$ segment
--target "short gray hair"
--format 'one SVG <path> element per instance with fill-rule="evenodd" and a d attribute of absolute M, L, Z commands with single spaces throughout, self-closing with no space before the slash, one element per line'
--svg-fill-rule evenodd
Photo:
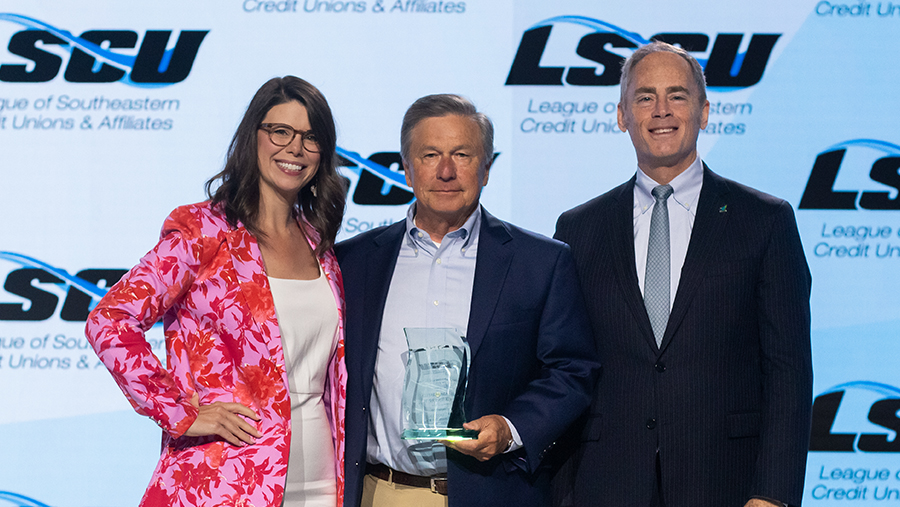
<path fill-rule="evenodd" d="M 630 75 L 637 63 L 645 57 L 653 53 L 664 52 L 673 53 L 684 59 L 690 66 L 694 80 L 700 94 L 700 103 L 703 104 L 707 100 L 705 78 L 702 67 L 696 59 L 683 49 L 661 41 L 654 41 L 637 49 L 623 64 L 620 82 L 620 103 L 624 103 L 627 88 Z"/>
<path fill-rule="evenodd" d="M 494 132 L 491 120 L 483 113 L 479 112 L 471 101 L 461 96 L 453 94 L 433 94 L 421 98 L 415 101 L 405 113 L 401 129 L 400 149 L 403 161 L 408 163 L 412 132 L 415 127 L 422 121 L 428 118 L 456 115 L 469 118 L 476 122 L 481 133 L 484 159 L 484 164 L 490 164 L 494 152 L 493 140 Z"/>

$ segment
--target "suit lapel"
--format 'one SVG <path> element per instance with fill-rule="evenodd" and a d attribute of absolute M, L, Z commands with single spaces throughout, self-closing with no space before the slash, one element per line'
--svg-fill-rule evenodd
<path fill-rule="evenodd" d="M 361 365 L 363 386 L 366 399 L 371 395 L 377 351 L 387 296 L 406 228 L 406 221 L 402 220 L 387 228 L 385 231 L 373 238 L 370 247 L 366 249 L 367 255 L 364 289 L 361 293 L 354 294 L 354 301 L 347 306 L 356 305 L 355 308 L 363 308 L 363 327 L 359 333 L 355 333 L 360 340 L 352 345 L 360 351 L 359 356 L 365 362 Z M 354 336 L 347 334 L 347 340 L 351 340 Z"/>
<path fill-rule="evenodd" d="M 482 208 L 482 216 L 479 234 L 471 307 L 467 327 L 467 338 L 473 359 L 483 340 L 497 304 L 513 257 L 512 237 L 503 222 L 495 218 Z"/>
<path fill-rule="evenodd" d="M 708 268 L 714 248 L 721 237 L 728 221 L 727 205 L 728 201 L 728 190 L 727 183 L 713 172 L 703 163 L 703 183 L 691 236 L 678 288 L 662 344 L 664 350 L 683 319 L 698 288 Z"/>
<path fill-rule="evenodd" d="M 634 251 L 634 220 L 633 216 L 634 202 L 634 188 L 636 175 L 627 183 L 619 187 L 618 191 L 614 196 L 617 202 L 614 212 L 611 235 L 614 239 L 610 244 L 627 246 L 623 248 L 612 248 L 616 274 L 616 278 L 625 296 L 625 300 L 640 326 L 641 333 L 648 345 L 656 352 L 657 347 L 650 322 L 640 289 L 636 268 L 636 263 Z"/>

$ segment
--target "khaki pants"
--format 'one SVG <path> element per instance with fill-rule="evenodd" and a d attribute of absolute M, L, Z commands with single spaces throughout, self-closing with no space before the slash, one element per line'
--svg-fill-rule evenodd
<path fill-rule="evenodd" d="M 364 479 L 364 485 L 361 503 L 361 507 L 448 507 L 448 497 L 434 492 L 427 488 L 407 486 L 389 482 L 367 474 Z"/>

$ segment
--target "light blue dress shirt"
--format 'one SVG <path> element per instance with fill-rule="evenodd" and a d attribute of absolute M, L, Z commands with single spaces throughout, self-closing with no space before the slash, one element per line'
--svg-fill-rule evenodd
<path fill-rule="evenodd" d="M 670 230 L 670 265 L 671 269 L 670 308 L 674 301 L 689 244 L 702 184 L 703 176 L 702 164 L 698 156 L 689 167 L 670 182 L 674 192 L 667 201 Z M 655 199 L 651 194 L 652 189 L 659 184 L 638 168 L 634 192 L 634 201 L 633 216 L 635 259 L 640 290 L 643 295 L 645 273 L 648 250 L 650 222 Z"/>
<path fill-rule="evenodd" d="M 400 249 L 385 305 L 376 359 L 367 445 L 367 462 L 383 464 L 406 473 L 428 476 L 446 472 L 446 450 L 443 444 L 402 440 L 401 399 L 407 355 L 407 343 L 403 329 L 409 327 L 435 327 L 454 328 L 466 335 L 471 303 L 482 211 L 478 207 L 460 229 L 450 232 L 443 237 L 439 245 L 434 243 L 427 232 L 416 227 L 414 219 L 415 202 L 407 212 L 405 237 Z"/>

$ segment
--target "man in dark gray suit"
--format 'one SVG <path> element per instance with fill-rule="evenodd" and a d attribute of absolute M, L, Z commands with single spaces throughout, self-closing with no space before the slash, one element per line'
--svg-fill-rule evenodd
<path fill-rule="evenodd" d="M 556 481 L 558 505 L 707 507 L 799 505 L 802 498 L 810 423 L 812 381 L 809 300 L 811 279 L 791 207 L 784 201 L 715 175 L 699 158 L 696 145 L 699 130 L 706 127 L 709 109 L 701 67 L 686 51 L 656 41 L 637 50 L 624 64 L 618 113 L 619 128 L 629 133 L 637 154 L 638 170 L 630 181 L 560 216 L 555 237 L 572 248 L 604 368 L 589 412 L 575 432 L 576 443 Z"/>

